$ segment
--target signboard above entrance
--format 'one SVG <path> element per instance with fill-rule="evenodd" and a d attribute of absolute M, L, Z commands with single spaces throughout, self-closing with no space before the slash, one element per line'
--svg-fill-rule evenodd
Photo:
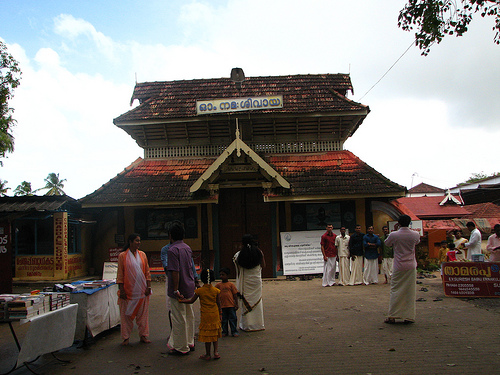
<path fill-rule="evenodd" d="M 282 95 L 275 95 L 276 96 L 230 98 L 207 100 L 201 100 L 196 102 L 196 107 L 197 115 L 212 114 L 232 112 L 254 110 L 270 109 L 279 108 L 283 108 L 283 99 Z"/>

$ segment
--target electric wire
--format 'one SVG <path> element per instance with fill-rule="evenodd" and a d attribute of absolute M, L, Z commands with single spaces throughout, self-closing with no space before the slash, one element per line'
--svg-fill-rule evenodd
<path fill-rule="evenodd" d="M 389 72 L 399 61 L 410 49 L 414 44 L 414 42 L 412 42 L 409 46 L 403 53 L 391 66 L 382 76 L 364 95 L 358 100 L 359 102 L 376 86 Z"/>

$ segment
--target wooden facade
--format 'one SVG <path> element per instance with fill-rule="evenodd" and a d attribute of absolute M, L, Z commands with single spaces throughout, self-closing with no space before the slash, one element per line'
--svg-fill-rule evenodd
<path fill-rule="evenodd" d="M 184 222 L 187 232 L 186 241 L 199 256 L 203 266 L 232 267 L 232 257 L 239 247 L 243 234 L 250 233 L 256 237 L 266 257 L 268 266 L 263 272 L 264 277 L 274 277 L 281 274 L 280 232 L 323 229 L 326 221 L 354 230 L 355 223 L 372 224 L 374 220 L 373 202 L 383 202 L 405 195 L 405 188 L 387 179 L 343 147 L 345 140 L 354 134 L 370 111 L 368 107 L 347 98 L 348 92 L 353 90 L 349 75 L 344 74 L 324 74 L 268 77 L 252 77 L 237 81 L 227 78 L 180 81 L 137 83 L 131 102 L 139 101 L 139 105 L 114 120 L 114 124 L 128 133 L 144 150 L 144 156 L 96 191 L 81 199 L 82 206 L 94 214 L 99 227 L 100 241 L 94 253 L 94 268 L 106 259 L 108 248 L 117 246 L 116 240 L 132 232 L 141 233 L 142 247 L 157 266 L 158 251 L 169 241 L 164 230 L 170 220 L 179 219 Z"/>

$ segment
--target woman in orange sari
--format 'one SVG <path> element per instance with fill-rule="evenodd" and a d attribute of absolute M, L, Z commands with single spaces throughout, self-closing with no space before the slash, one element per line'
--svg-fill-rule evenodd
<path fill-rule="evenodd" d="M 128 345 L 135 318 L 139 330 L 140 341 L 144 343 L 150 343 L 149 336 L 149 297 L 151 293 L 151 277 L 147 259 L 145 253 L 139 250 L 141 242 L 140 236 L 134 233 L 129 236 L 128 240 L 118 258 L 118 269 L 116 282 L 119 286 L 118 297 L 118 304 L 120 309 L 122 345 Z"/>

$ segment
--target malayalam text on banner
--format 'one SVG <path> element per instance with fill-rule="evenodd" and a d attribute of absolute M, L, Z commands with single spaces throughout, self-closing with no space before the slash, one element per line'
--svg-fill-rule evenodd
<path fill-rule="evenodd" d="M 323 272 L 324 262 L 320 244 L 321 236 L 325 233 L 325 229 L 320 231 L 307 231 L 285 232 L 280 232 L 281 240 L 283 267 L 284 275 L 293 275 L 316 274 Z M 338 235 L 337 231 L 333 231 Z"/>

